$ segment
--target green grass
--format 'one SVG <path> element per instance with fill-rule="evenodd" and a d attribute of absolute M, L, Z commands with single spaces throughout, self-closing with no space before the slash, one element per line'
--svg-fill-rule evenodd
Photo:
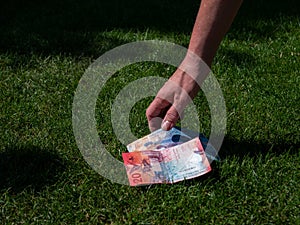
<path fill-rule="evenodd" d="M 279 1 L 245 1 L 230 31 L 222 43 L 214 62 L 212 69 L 222 88 L 228 112 L 227 132 L 220 154 L 222 161 L 212 164 L 213 171 L 202 177 L 172 185 L 155 185 L 148 187 L 130 187 L 112 183 L 92 170 L 84 160 L 76 145 L 72 129 L 72 102 L 77 85 L 86 68 L 103 53 L 119 45 L 133 41 L 154 39 L 171 41 L 187 47 L 198 4 L 193 1 L 87 1 L 22 1 L 15 0 L 0 4 L 0 110 L 0 224 L 7 224 L 177 224 L 200 223 L 223 224 L 300 224 L 300 172 L 299 137 L 300 123 L 299 111 L 300 33 L 299 4 L 297 0 L 286 3 Z M 97 101 L 96 117 L 101 140 L 112 154 L 120 160 L 120 153 L 126 149 L 114 135 L 110 120 L 110 108 L 119 91 L 133 80 L 148 76 L 170 77 L 174 67 L 148 62 L 125 67 L 108 80 Z M 135 105 L 130 114 L 132 132 L 140 137 L 148 133 L 145 111 L 152 98 L 146 98 Z M 194 102 L 197 107 L 201 121 L 201 132 L 210 135 L 210 115 L 208 105 L 203 94 L 199 93 Z"/>

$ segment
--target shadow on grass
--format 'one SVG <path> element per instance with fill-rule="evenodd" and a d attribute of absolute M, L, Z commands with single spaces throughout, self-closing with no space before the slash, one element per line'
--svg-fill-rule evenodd
<path fill-rule="evenodd" d="M 40 191 L 44 187 L 53 184 L 57 181 L 60 175 L 65 169 L 65 164 L 63 160 L 56 154 L 52 152 L 40 149 L 40 148 L 32 146 L 33 147 L 13 148 L 9 148 L 4 152 L 0 153 L 0 190 L 7 189 L 14 193 L 18 193 L 27 188 L 31 188 L 36 192 Z"/>
<path fill-rule="evenodd" d="M 198 177 L 191 179 L 179 182 L 172 185 L 166 185 L 166 189 L 168 190 L 172 189 L 174 185 L 185 186 L 187 187 L 197 185 L 205 186 L 208 185 L 214 185 L 221 182 L 227 178 L 222 176 L 220 173 L 220 167 L 216 164 L 222 164 L 222 160 L 229 159 L 227 158 L 233 157 L 240 162 L 244 161 L 245 157 L 249 157 L 255 160 L 259 158 L 259 157 L 263 157 L 262 160 L 264 162 L 266 158 L 265 157 L 269 154 L 275 155 L 277 156 L 287 151 L 292 157 L 297 154 L 299 154 L 297 149 L 297 145 L 289 145 L 291 144 L 273 146 L 269 144 L 261 144 L 246 142 L 238 142 L 234 140 L 229 140 L 225 140 L 219 153 L 221 160 L 220 162 L 213 161 L 211 164 L 212 170 L 208 173 Z M 152 186 L 141 186 L 139 187 L 142 192 L 147 192 L 151 187 L 155 187 L 156 185 Z"/>
<path fill-rule="evenodd" d="M 218 52 L 218 56 L 214 59 L 217 61 L 222 62 L 222 64 L 227 65 L 236 66 L 240 66 L 251 69 L 255 65 L 256 61 L 255 57 L 252 55 L 246 52 L 242 51 L 238 51 L 227 48 L 220 48 Z"/>
<path fill-rule="evenodd" d="M 287 2 L 276 0 L 275 1 L 269 0 L 244 0 L 241 8 L 232 26 L 228 35 L 230 39 L 247 40 L 251 39 L 256 41 L 257 40 L 266 41 L 266 37 L 267 38 L 275 36 L 278 31 L 283 30 L 287 31 L 290 28 L 282 26 L 283 22 L 290 21 L 295 18 L 299 19 L 300 14 L 298 9 L 300 8 L 300 2 L 296 0 L 292 0 Z"/>
<path fill-rule="evenodd" d="M 94 54 L 98 56 L 109 49 L 127 42 L 117 35 L 113 38 L 98 36 L 101 32 L 114 29 L 131 30 L 141 30 L 146 31 L 147 29 L 162 30 L 171 30 L 190 31 L 192 27 L 194 18 L 196 14 L 199 2 L 195 2 L 191 0 L 183 2 L 178 0 L 172 1 L 168 0 L 163 2 L 157 0 L 153 1 L 148 0 L 144 1 L 128 0 L 130 1 L 109 0 L 100 1 L 90 0 L 85 1 L 73 0 L 66 0 L 62 1 L 54 0 L 39 1 L 35 0 L 24 1 L 18 0 L 14 0 L 0 4 L 0 20 L 2 25 L 0 25 L 0 48 L 1 52 L 29 53 L 48 54 L 66 53 L 76 56 L 86 55 L 90 56 Z M 179 10 L 183 20 L 179 20 L 177 15 Z"/>
<path fill-rule="evenodd" d="M 299 154 L 300 143 L 294 143 L 296 144 L 288 143 L 276 144 L 264 143 L 246 142 L 248 141 L 240 142 L 239 142 L 233 139 L 227 138 L 225 138 L 222 147 L 220 151 L 220 155 L 221 159 L 224 159 L 228 157 L 234 156 L 241 160 L 243 160 L 244 157 L 248 156 L 254 158 L 256 158 L 260 156 L 265 156 L 268 154 L 272 154 L 277 156 L 281 154 L 286 153 L 290 154 L 291 156 Z"/>
<path fill-rule="evenodd" d="M 190 34 L 192 29 L 200 1 L 186 0 L 187 1 L 173 0 L 168 0 L 162 1 L 154 0 L 138 1 L 134 0 L 122 1 L 118 0 L 102 1 L 89 0 L 85 1 L 73 0 L 48 0 L 44 1 L 32 0 L 25 1 L 17 0 L 0 2 L 0 52 L 11 52 L 19 54 L 26 54 L 30 53 L 50 55 L 51 54 L 71 54 L 74 56 L 98 56 L 106 51 L 124 43 L 130 41 L 117 34 L 112 37 L 101 36 L 101 32 L 115 29 L 119 29 L 127 31 L 135 31 L 140 30 L 145 33 L 148 29 L 166 32 L 185 33 Z M 247 33 L 253 33 L 253 38 L 264 38 L 269 35 L 273 35 L 280 23 L 280 16 L 298 16 L 299 0 L 292 0 L 287 3 L 279 0 L 254 0 L 245 0 L 232 28 L 233 33 L 232 38 L 244 38 L 243 35 L 236 35 L 235 31 L 247 30 Z M 258 26 L 258 21 L 265 21 L 269 21 Z"/>
<path fill-rule="evenodd" d="M 222 182 L 227 178 L 220 174 L 220 167 L 216 164 L 222 164 L 222 160 L 228 159 L 231 157 L 233 157 L 240 162 L 244 162 L 245 157 L 249 157 L 255 161 L 260 158 L 262 163 L 267 162 L 265 161 L 270 160 L 270 156 L 278 156 L 284 153 L 288 153 L 291 158 L 291 160 L 299 154 L 300 143 L 292 144 L 281 144 L 277 145 L 267 144 L 262 143 L 262 144 L 250 142 L 239 142 L 235 140 L 226 138 L 225 139 L 221 149 L 219 153 L 221 160 L 219 163 L 214 161 L 211 163 L 212 171 L 208 173 L 198 177 L 191 179 L 179 182 L 172 185 L 166 185 L 167 190 L 172 189 L 174 185 L 186 186 L 197 185 L 205 186 L 208 185 L 213 185 L 217 183 Z M 143 192 L 147 192 L 149 188 L 154 187 L 154 186 L 141 186 L 140 189 Z"/>

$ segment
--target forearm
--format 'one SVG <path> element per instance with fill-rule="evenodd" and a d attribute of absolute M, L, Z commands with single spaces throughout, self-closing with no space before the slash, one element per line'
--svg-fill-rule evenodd
<path fill-rule="evenodd" d="M 182 113 L 184 108 L 189 102 L 198 92 L 202 82 L 209 72 L 211 64 L 220 43 L 231 24 L 241 4 L 242 0 L 202 0 L 200 8 L 194 26 L 189 46 L 189 51 L 180 66 L 161 89 L 154 100 L 147 109 L 146 114 L 148 121 L 150 130 L 153 131 L 160 128 L 167 130 L 171 129 L 176 123 Z M 199 61 L 199 57 L 205 62 Z M 209 66 L 208 68 L 205 63 Z"/>
<path fill-rule="evenodd" d="M 228 30 L 243 0 L 202 0 L 201 3 L 194 26 L 191 37 L 189 46 L 189 50 L 199 56 L 206 64 L 210 66 L 212 62 L 218 48 L 224 36 Z"/>

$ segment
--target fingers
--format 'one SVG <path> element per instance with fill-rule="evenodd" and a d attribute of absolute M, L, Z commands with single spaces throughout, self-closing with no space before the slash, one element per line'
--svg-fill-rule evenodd
<path fill-rule="evenodd" d="M 149 106 L 146 111 L 146 116 L 148 121 L 148 125 L 151 132 L 161 128 L 161 125 L 164 117 L 168 109 L 170 108 L 171 104 L 167 101 L 158 97 L 157 96 Z"/>
<path fill-rule="evenodd" d="M 152 132 L 161 128 L 161 126 L 163 119 L 159 117 L 155 117 L 150 120 L 148 120 L 149 131 L 150 130 Z"/>
<path fill-rule="evenodd" d="M 150 131 L 152 132 L 156 130 L 161 128 L 164 130 L 169 130 L 173 127 L 174 127 L 176 123 L 179 119 L 181 117 L 177 110 L 175 106 L 165 100 L 161 99 L 157 97 L 154 100 L 146 110 L 146 114 Z"/>
<path fill-rule="evenodd" d="M 182 114 L 185 108 L 192 100 L 191 96 L 193 97 L 199 89 L 199 87 L 194 80 L 192 80 L 186 76 L 181 75 L 179 72 L 177 77 L 177 75 L 168 80 L 160 90 L 157 95 L 153 101 L 147 109 L 146 114 L 149 128 L 151 132 L 161 128 L 164 130 L 169 130 L 175 125 L 179 118 L 182 118 Z"/>
<path fill-rule="evenodd" d="M 173 106 L 171 106 L 169 110 L 167 112 L 162 123 L 161 128 L 164 130 L 170 130 L 173 126 L 174 128 L 174 126 L 180 117 L 180 116 L 175 107 Z"/>

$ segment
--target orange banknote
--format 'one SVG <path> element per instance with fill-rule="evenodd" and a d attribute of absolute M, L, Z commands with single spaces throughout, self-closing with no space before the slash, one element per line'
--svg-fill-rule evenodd
<path fill-rule="evenodd" d="M 155 150 L 145 150 L 143 149 L 122 154 L 128 177 L 131 186 L 143 185 L 159 183 L 174 183 L 180 181 L 197 177 L 207 173 L 211 170 L 210 164 L 207 158 L 204 150 L 198 137 L 191 140 L 171 146 L 167 145 Z"/>

